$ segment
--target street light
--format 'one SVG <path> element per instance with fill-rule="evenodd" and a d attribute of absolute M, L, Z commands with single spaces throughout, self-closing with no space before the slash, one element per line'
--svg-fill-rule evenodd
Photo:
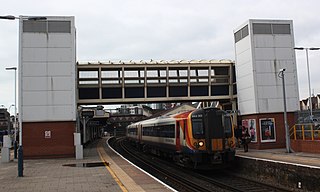
<path fill-rule="evenodd" d="M 20 126 L 19 133 L 19 140 L 18 159 L 18 177 L 23 177 L 23 155 L 22 136 L 22 101 L 22 82 L 22 73 L 20 69 L 19 72 L 19 107 L 18 105 L 19 113 L 19 128 Z M 19 19 L 20 24 L 19 30 L 21 35 L 22 31 L 22 25 L 21 25 L 23 20 L 30 20 L 34 21 L 43 20 L 47 20 L 47 18 L 46 17 L 30 16 L 21 16 L 21 15 L 18 17 L 12 15 L 8 15 L 6 16 L 0 16 L 0 19 L 13 20 Z M 19 37 L 19 48 L 18 65 L 21 70 L 22 60 L 21 62 L 22 52 L 22 46 L 21 41 L 22 43 L 22 38 L 20 34 Z"/>
<path fill-rule="evenodd" d="M 287 114 L 286 99 L 285 84 L 285 80 L 284 73 L 286 69 L 280 69 L 280 73 L 279 71 L 278 76 L 282 79 L 283 95 L 284 114 L 285 133 L 286 135 L 286 147 L 287 153 L 288 153 L 292 152 L 290 150 L 290 137 L 288 127 L 287 118 Z"/>
<path fill-rule="evenodd" d="M 17 120 L 17 105 L 16 94 L 17 84 L 16 77 L 17 67 L 7 67 L 6 70 L 14 70 L 15 72 L 14 78 L 15 80 L 14 97 L 15 102 L 14 107 L 15 105 L 14 109 L 15 107 L 14 116 L 14 125 L 13 123 L 14 127 L 14 159 L 17 159 L 17 143 L 16 139 L 17 125 L 16 118 Z"/>
<path fill-rule="evenodd" d="M 7 130 L 8 128 L 7 133 L 7 134 L 10 140 L 10 144 L 11 142 L 11 116 L 9 115 L 7 120 L 8 122 L 7 121 L 8 125 Z M 9 110 L 6 111 L 10 114 L 11 107 L 15 105 L 13 104 L 12 103 L 9 107 Z"/>
<path fill-rule="evenodd" d="M 305 50 L 306 52 L 307 69 L 308 74 L 308 78 L 309 94 L 309 101 L 310 117 L 311 122 L 313 119 L 312 106 L 311 91 L 310 75 L 309 60 L 308 54 L 308 50 L 320 50 L 320 48 L 312 47 L 313 48 L 298 47 L 293 48 L 296 50 Z"/>

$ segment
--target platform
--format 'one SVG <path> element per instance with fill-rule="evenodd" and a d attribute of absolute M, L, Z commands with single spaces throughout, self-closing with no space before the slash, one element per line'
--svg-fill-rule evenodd
<path fill-rule="evenodd" d="M 24 160 L 24 177 L 17 177 L 18 173 L 17 168 L 17 161 L 15 160 L 8 163 L 0 163 L 0 191 L 32 192 L 43 191 L 55 191 L 59 192 L 82 191 L 98 192 L 135 191 L 151 191 L 155 192 L 159 191 L 172 191 L 171 189 L 165 186 L 158 181 L 135 167 L 117 155 L 105 145 L 106 139 L 101 139 L 100 141 L 84 149 L 84 160 L 76 160 L 75 158 L 51 159 Z M 109 165 L 101 164 L 102 158 L 109 163 Z M 83 165 L 91 165 L 85 168 Z M 96 163 L 100 161 L 100 165 Z"/>
<path fill-rule="evenodd" d="M 320 170 L 320 154 L 297 152 L 287 153 L 285 148 L 277 149 L 269 149 L 263 150 L 249 149 L 248 153 L 243 151 L 245 150 L 238 148 L 237 149 L 236 154 L 237 156 L 245 158 L 258 159 L 280 163 L 289 164 L 306 167 L 318 169 Z"/>

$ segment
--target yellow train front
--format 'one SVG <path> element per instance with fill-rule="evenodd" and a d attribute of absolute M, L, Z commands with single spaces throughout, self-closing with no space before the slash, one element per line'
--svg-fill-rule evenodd
<path fill-rule="evenodd" d="M 224 111 L 217 108 L 206 108 L 202 109 L 198 109 L 177 114 L 168 116 L 164 116 L 152 119 L 142 121 L 132 124 L 127 127 L 127 139 L 139 147 L 138 148 L 146 152 L 149 152 L 159 156 L 163 156 L 171 158 L 177 163 L 183 166 L 198 169 L 204 169 L 219 168 L 223 165 L 226 165 L 234 159 L 235 153 L 234 149 L 231 147 L 232 143 L 232 124 L 231 117 Z"/>
<path fill-rule="evenodd" d="M 198 169 L 219 168 L 229 164 L 230 162 L 234 160 L 235 152 L 234 148 L 232 148 L 232 119 L 226 112 L 217 108 L 205 108 L 203 109 L 198 109 L 188 114 L 186 121 L 181 119 L 178 124 L 179 128 L 177 128 L 183 132 L 178 139 L 181 142 L 177 143 L 177 148 L 182 149 L 177 151 L 176 160 L 181 164 Z M 179 120 L 179 114 L 175 117 Z M 183 123 L 186 122 L 186 125 Z"/>

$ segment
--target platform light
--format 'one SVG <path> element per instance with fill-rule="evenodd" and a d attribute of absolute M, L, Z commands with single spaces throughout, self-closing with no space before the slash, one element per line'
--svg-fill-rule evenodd
<path fill-rule="evenodd" d="M 285 83 L 285 78 L 284 71 L 285 73 L 286 69 L 280 69 L 278 76 L 282 79 L 283 95 L 284 114 L 284 119 L 286 142 L 286 147 L 287 153 L 290 153 L 291 152 L 290 147 L 290 137 L 288 128 L 287 117 L 287 113 L 286 100 Z"/>

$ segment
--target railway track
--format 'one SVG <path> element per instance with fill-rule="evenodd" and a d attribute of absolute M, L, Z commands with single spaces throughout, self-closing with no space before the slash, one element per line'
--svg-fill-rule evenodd
<path fill-rule="evenodd" d="M 208 192 L 208 189 L 204 186 L 198 186 L 197 183 L 191 183 L 193 182 L 187 179 L 189 178 L 185 178 L 180 175 L 172 173 L 170 167 L 166 166 L 167 165 L 163 166 L 155 165 L 155 163 L 152 163 L 154 160 L 139 152 L 138 152 L 131 147 L 127 145 L 126 146 L 121 138 L 113 143 L 112 142 L 111 146 L 131 161 L 138 165 L 138 166 L 142 168 L 164 182 L 180 191 L 191 191 Z"/>
<path fill-rule="evenodd" d="M 120 138 L 111 143 L 112 147 L 132 162 L 156 177 L 169 185 L 179 191 L 197 191 L 201 192 L 214 191 L 225 191 L 252 192 L 287 191 L 286 189 L 273 186 L 239 177 L 227 172 L 223 171 L 217 171 L 206 173 L 199 173 L 192 170 L 186 169 L 176 165 L 173 162 L 165 161 L 156 157 L 144 154 L 140 152 L 135 148 L 125 142 L 124 138 Z"/>

